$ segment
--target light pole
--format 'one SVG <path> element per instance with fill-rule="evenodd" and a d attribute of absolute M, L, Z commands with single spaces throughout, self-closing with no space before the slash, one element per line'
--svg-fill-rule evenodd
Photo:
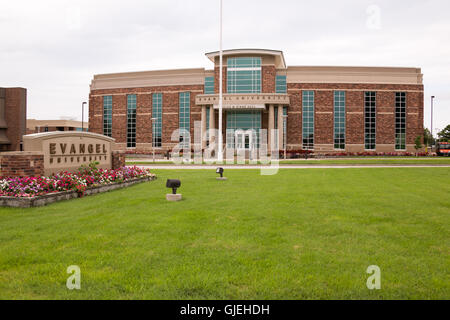
<path fill-rule="evenodd" d="M 282 115 L 283 121 L 283 136 L 284 152 L 284 160 L 286 160 L 286 149 L 287 141 L 286 137 L 287 125 L 287 115 Z"/>
<path fill-rule="evenodd" d="M 222 149 L 223 145 L 222 128 L 222 118 L 223 96 L 223 85 L 222 81 L 223 75 L 223 63 L 222 40 L 222 17 L 223 7 L 222 0 L 220 0 L 220 14 L 219 43 L 220 41 L 219 48 L 219 103 L 219 120 L 218 118 L 219 124 L 219 135 L 218 140 L 219 144 L 218 149 L 218 161 L 220 164 L 223 160 L 223 156 Z"/>
<path fill-rule="evenodd" d="M 84 105 L 88 104 L 86 103 L 88 102 L 82 102 L 82 133 L 84 130 Z"/>
<path fill-rule="evenodd" d="M 435 96 L 431 96 L 431 139 L 430 143 L 431 151 L 432 152 L 433 136 L 433 103 Z"/>
<path fill-rule="evenodd" d="M 153 158 L 153 162 L 155 162 L 155 148 L 156 142 L 154 134 L 155 132 L 154 128 L 154 124 L 157 119 L 158 118 L 151 118 L 152 128 L 152 148 Z"/>

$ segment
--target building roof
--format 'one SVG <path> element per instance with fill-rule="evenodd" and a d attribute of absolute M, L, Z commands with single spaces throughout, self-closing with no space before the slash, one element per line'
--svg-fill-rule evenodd
<path fill-rule="evenodd" d="M 419 85 L 423 84 L 423 75 L 420 68 L 392 67 L 362 67 L 340 66 L 291 66 L 287 68 L 287 83 L 350 83 L 373 84 L 402 84 Z"/>
<path fill-rule="evenodd" d="M 91 90 L 105 89 L 122 88 L 144 87 L 157 86 L 186 85 L 204 85 L 205 69 L 201 68 L 191 68 L 189 69 L 157 70 L 151 71 L 125 72 L 121 73 L 99 74 L 95 75 L 90 86 Z"/>
<path fill-rule="evenodd" d="M 287 66 L 285 60 L 283 52 L 279 50 L 243 48 L 239 49 L 223 50 L 223 57 L 238 56 L 263 56 L 263 63 L 274 64 L 279 75 L 287 75 L 287 83 L 339 83 L 402 84 L 423 85 L 423 75 L 420 68 L 386 67 L 318 66 Z M 94 75 L 90 87 L 91 91 L 105 89 L 151 87 L 186 85 L 204 85 L 205 76 L 214 76 L 214 71 L 201 68 L 187 68 L 185 69 L 161 70 L 117 73 L 101 74 Z M 219 51 L 206 53 L 206 57 L 216 64 L 218 63 Z M 226 59 L 223 64 L 226 65 Z"/>
<path fill-rule="evenodd" d="M 249 49 L 237 49 L 223 50 L 223 57 L 230 56 L 254 55 L 258 56 L 265 55 L 273 56 L 275 59 L 275 64 L 276 68 L 281 69 L 285 69 L 286 65 L 283 52 L 279 50 L 261 49 L 253 49 L 247 48 Z M 215 62 L 215 59 L 219 57 L 220 51 L 216 51 L 204 54 L 213 62 Z"/>
<path fill-rule="evenodd" d="M 29 129 L 33 130 L 37 127 L 69 127 L 80 128 L 82 127 L 82 123 L 81 121 L 69 120 L 45 120 L 27 119 L 27 129 Z M 86 121 L 83 125 L 87 128 L 88 127 L 88 123 Z"/>

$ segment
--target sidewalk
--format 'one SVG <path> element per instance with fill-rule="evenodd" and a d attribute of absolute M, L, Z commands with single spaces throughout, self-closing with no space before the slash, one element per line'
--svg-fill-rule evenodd
<path fill-rule="evenodd" d="M 368 168 L 435 168 L 437 167 L 450 168 L 450 165 L 401 165 L 403 164 L 395 165 L 382 165 L 378 164 L 374 165 L 369 164 L 365 165 L 354 165 L 350 164 L 346 165 L 281 165 L 277 166 L 249 165 L 222 165 L 216 164 L 214 165 L 136 165 L 139 167 L 153 169 L 170 169 L 174 170 L 183 169 L 216 169 L 217 167 L 221 167 L 225 169 L 252 169 L 256 170 L 261 169 L 277 168 L 282 169 L 347 169 L 351 168 L 355 169 Z"/>

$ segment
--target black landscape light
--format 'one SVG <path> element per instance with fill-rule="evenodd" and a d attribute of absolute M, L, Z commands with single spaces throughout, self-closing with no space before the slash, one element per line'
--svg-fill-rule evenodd
<path fill-rule="evenodd" d="M 224 177 L 223 176 L 224 169 L 221 167 L 220 167 L 216 169 L 216 173 L 221 175 L 219 176 L 221 177 L 216 177 L 216 180 L 228 180 L 226 179 L 228 178 Z"/>
<path fill-rule="evenodd" d="M 176 194 L 177 187 L 178 189 L 181 185 L 181 184 L 180 180 L 174 179 L 168 179 L 166 183 L 166 187 L 168 188 L 172 188 L 172 194 L 176 195 L 174 194 Z"/>

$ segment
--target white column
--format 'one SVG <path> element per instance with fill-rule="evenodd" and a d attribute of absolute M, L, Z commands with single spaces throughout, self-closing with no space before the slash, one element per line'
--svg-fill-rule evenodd
<path fill-rule="evenodd" d="M 214 140 L 215 142 L 214 128 L 215 130 L 215 114 L 214 107 L 211 105 L 210 107 L 209 105 L 210 111 L 209 117 L 210 116 L 209 123 L 209 127 L 210 131 L 209 134 L 210 146 Z"/>
<path fill-rule="evenodd" d="M 274 142 L 273 136 L 272 135 L 272 131 L 274 128 L 274 105 L 270 103 L 269 108 L 268 125 L 267 140 L 268 138 L 267 147 L 268 152 L 271 152 L 272 142 Z"/>
<path fill-rule="evenodd" d="M 278 134 L 278 145 L 280 150 L 283 149 L 283 141 L 284 137 L 283 130 L 283 112 L 284 106 L 280 105 L 278 107 Z"/>
<path fill-rule="evenodd" d="M 206 142 L 205 138 L 207 128 L 206 127 L 206 110 L 207 106 L 202 106 L 201 113 L 201 146 L 203 150 L 206 146 Z"/>

